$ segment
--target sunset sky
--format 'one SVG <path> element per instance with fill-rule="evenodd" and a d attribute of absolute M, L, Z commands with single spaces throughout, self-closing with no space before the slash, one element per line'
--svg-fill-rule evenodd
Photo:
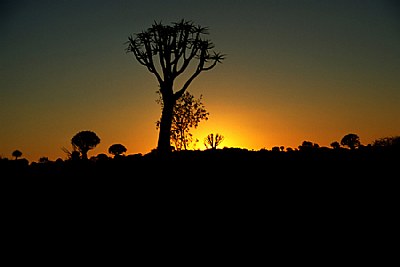
<path fill-rule="evenodd" d="M 201 73 L 188 89 L 197 98 L 202 95 L 204 104 L 209 114 L 209 121 L 202 121 L 192 134 L 200 140 L 195 149 L 204 149 L 203 139 L 210 133 L 219 133 L 226 137 L 220 147 L 237 147 L 257 150 L 277 146 L 297 148 L 304 140 L 328 147 L 348 133 L 357 133 L 362 144 L 368 144 L 379 138 L 400 135 L 400 1 L 378 0 L 274 0 L 212 0 L 193 1 L 165 0 L 130 1 L 114 0 L 56 0 L 42 1 L 1 0 L 0 5 L 0 126 L 0 157 L 12 158 L 11 153 L 18 148 L 29 161 L 36 161 L 42 157 L 67 159 L 62 147 L 71 149 L 71 138 L 81 130 L 92 130 L 101 138 L 101 143 L 88 153 L 88 157 L 107 152 L 110 145 L 120 143 L 128 149 L 127 154 L 148 153 L 157 146 L 158 132 L 155 124 L 161 113 L 160 105 L 156 103 L 158 84 L 156 78 L 130 54 L 125 52 L 127 36 L 146 30 L 157 20 L 167 24 L 185 19 L 210 29 L 209 39 L 215 44 L 215 50 L 227 55 L 226 60 L 210 71 Z"/>

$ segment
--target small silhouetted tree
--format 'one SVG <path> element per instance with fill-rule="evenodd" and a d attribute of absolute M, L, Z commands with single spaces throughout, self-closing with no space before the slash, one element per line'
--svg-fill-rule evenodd
<path fill-rule="evenodd" d="M 330 146 L 334 149 L 339 149 L 340 147 L 340 146 L 339 142 L 335 141 L 331 143 Z"/>
<path fill-rule="evenodd" d="M 72 145 L 75 146 L 82 156 L 82 159 L 88 159 L 87 155 L 88 151 L 96 147 L 100 142 L 100 138 L 92 131 L 87 130 L 85 131 L 81 131 L 76 134 L 71 140 Z"/>
<path fill-rule="evenodd" d="M 171 141 L 177 151 L 183 150 L 187 150 L 189 145 L 193 142 L 192 133 L 190 133 L 191 128 L 196 128 L 201 120 L 208 120 L 209 111 L 207 112 L 203 103 L 202 102 L 202 94 L 197 100 L 193 95 L 186 91 L 182 97 L 176 101 L 173 112 L 173 116 L 171 128 Z M 163 101 L 160 93 L 160 97 L 156 100 L 163 108 Z M 161 121 L 159 119 L 156 123 L 156 128 L 159 129 Z"/>
<path fill-rule="evenodd" d="M 109 147 L 108 152 L 113 155 L 115 156 L 113 157 L 119 156 L 126 152 L 127 150 L 127 148 L 121 144 L 114 144 Z"/>
<path fill-rule="evenodd" d="M 360 139 L 358 135 L 356 134 L 351 133 L 346 135 L 341 139 L 340 145 L 345 146 L 349 147 L 352 151 L 353 150 L 361 145 Z"/>
<path fill-rule="evenodd" d="M 20 157 L 22 156 L 22 152 L 20 150 L 16 150 L 12 152 L 12 156 L 15 157 L 15 161 L 16 160 Z"/>
<path fill-rule="evenodd" d="M 127 42 L 128 46 L 125 52 L 132 52 L 138 62 L 146 67 L 150 73 L 154 74 L 159 84 L 160 90 L 164 105 L 163 106 L 160 124 L 157 150 L 163 154 L 171 152 L 171 131 L 173 116 L 173 109 L 177 100 L 183 95 L 191 83 L 201 72 L 210 70 L 224 59 L 223 55 L 213 51 L 214 44 L 205 37 L 208 33 L 208 28 L 196 25 L 190 21 L 182 20 L 171 25 L 165 25 L 155 22 L 151 27 L 146 30 L 129 37 Z M 186 80 L 180 88 L 174 88 L 174 84 L 177 78 L 185 72 L 189 73 Z M 195 60 L 193 68 L 189 67 Z"/>
<path fill-rule="evenodd" d="M 204 144 L 208 150 L 208 148 L 215 149 L 216 149 L 218 145 L 220 145 L 224 139 L 224 136 L 218 133 L 214 135 L 215 134 L 211 133 L 204 139 Z"/>

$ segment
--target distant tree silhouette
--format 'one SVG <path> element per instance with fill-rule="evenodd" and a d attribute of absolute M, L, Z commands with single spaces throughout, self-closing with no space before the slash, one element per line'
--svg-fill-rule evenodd
<path fill-rule="evenodd" d="M 201 120 L 208 120 L 209 111 L 207 112 L 203 103 L 202 102 L 202 95 L 196 100 L 193 95 L 186 91 L 183 96 L 176 101 L 173 112 L 173 116 L 171 128 L 171 140 L 175 146 L 174 146 L 177 151 L 183 150 L 187 150 L 189 145 L 191 144 L 193 140 L 190 132 L 191 128 L 196 128 Z M 156 100 L 163 108 L 163 100 L 160 93 L 160 97 Z M 161 121 L 159 119 L 156 123 L 156 128 L 159 129 Z"/>
<path fill-rule="evenodd" d="M 372 144 L 375 147 L 386 147 L 384 148 L 393 147 L 400 148 L 400 136 L 392 136 L 388 137 L 385 137 L 374 140 Z"/>
<path fill-rule="evenodd" d="M 171 25 L 165 25 L 156 22 L 148 29 L 128 38 L 126 52 L 132 52 L 138 62 L 147 67 L 148 70 L 155 75 L 159 84 L 161 95 L 164 103 L 161 118 L 159 132 L 158 144 L 157 148 L 160 153 L 165 154 L 171 152 L 171 129 L 173 117 L 173 109 L 177 100 L 183 95 L 191 83 L 201 72 L 210 70 L 224 59 L 223 55 L 213 51 L 214 44 L 203 36 L 208 35 L 208 28 L 195 25 L 190 21 L 182 20 Z M 189 64 L 197 59 L 193 71 L 189 74 L 187 79 L 179 89 L 175 90 L 174 83 L 179 75 L 190 69 Z"/>
<path fill-rule="evenodd" d="M 218 145 L 220 145 L 224 139 L 224 136 L 218 133 L 215 134 L 211 133 L 204 139 L 204 144 L 208 150 L 208 148 L 215 149 L 216 149 Z"/>
<path fill-rule="evenodd" d="M 109 153 L 115 156 L 119 156 L 127 151 L 127 148 L 121 144 L 114 144 L 110 146 L 108 150 Z"/>
<path fill-rule="evenodd" d="M 331 143 L 330 146 L 334 149 L 339 149 L 340 147 L 340 145 L 338 141 L 335 141 Z"/>
<path fill-rule="evenodd" d="M 280 152 L 280 148 L 281 147 L 275 146 L 271 148 L 271 151 L 276 152 Z"/>
<path fill-rule="evenodd" d="M 353 133 L 352 133 L 345 135 L 341 140 L 340 144 L 343 146 L 347 146 L 348 147 L 352 150 L 360 146 L 360 139 L 358 135 Z"/>
<path fill-rule="evenodd" d="M 316 143 L 314 143 L 310 141 L 303 141 L 301 145 L 297 148 L 301 151 L 310 151 L 316 149 L 320 148 L 318 147 L 320 146 Z"/>
<path fill-rule="evenodd" d="M 101 161 L 99 162 L 103 161 L 103 162 L 108 160 L 109 158 L 106 154 L 102 153 L 101 153 L 96 156 L 92 158 L 96 161 Z"/>
<path fill-rule="evenodd" d="M 313 143 L 310 141 L 303 141 L 301 145 L 300 144 L 299 149 L 308 148 L 308 147 L 312 148 L 313 147 Z"/>
<path fill-rule="evenodd" d="M 87 155 L 88 151 L 92 149 L 97 146 L 100 142 L 100 138 L 93 131 L 85 130 L 86 131 L 81 131 L 76 134 L 71 140 L 72 145 L 75 146 L 82 156 L 82 159 L 88 159 Z"/>
<path fill-rule="evenodd" d="M 12 152 L 12 156 L 15 157 L 15 161 L 16 160 L 20 157 L 22 156 L 22 152 L 20 150 L 16 150 Z"/>
<path fill-rule="evenodd" d="M 48 157 L 40 157 L 38 162 L 41 163 L 48 163 L 49 161 Z"/>

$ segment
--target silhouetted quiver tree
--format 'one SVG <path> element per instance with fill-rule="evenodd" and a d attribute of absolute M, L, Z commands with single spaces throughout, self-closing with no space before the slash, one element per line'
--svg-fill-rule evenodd
<path fill-rule="evenodd" d="M 76 147 L 79 152 L 81 153 L 82 157 L 82 159 L 88 159 L 87 155 L 88 151 L 92 149 L 97 146 L 100 142 L 100 138 L 96 135 L 96 133 L 86 130 L 88 131 L 83 131 L 79 132 L 71 139 L 71 143 L 74 148 Z"/>
<path fill-rule="evenodd" d="M 155 75 L 159 84 L 161 95 L 164 103 L 161 117 L 157 150 L 164 154 L 171 151 L 171 147 L 170 140 L 173 115 L 173 109 L 177 100 L 183 95 L 191 83 L 201 72 L 209 70 L 213 68 L 224 59 L 223 55 L 213 51 L 214 46 L 212 42 L 203 37 L 208 34 L 208 28 L 196 25 L 190 21 L 182 20 L 171 25 L 165 25 L 155 22 L 151 27 L 144 31 L 128 38 L 128 43 L 127 52 L 132 52 L 139 63 L 147 67 L 148 70 Z M 193 68 L 188 68 L 192 61 L 197 61 L 193 70 L 181 87 L 175 90 L 174 85 L 176 78 L 188 70 Z"/>
<path fill-rule="evenodd" d="M 16 160 L 20 157 L 22 156 L 22 152 L 20 150 L 16 150 L 12 152 L 12 156 L 15 157 L 15 161 Z"/>
<path fill-rule="evenodd" d="M 224 136 L 220 134 L 215 134 L 215 135 L 211 133 L 206 137 L 204 141 L 204 144 L 208 150 L 208 148 L 215 149 L 216 149 L 218 145 L 220 145 L 224 139 Z"/>

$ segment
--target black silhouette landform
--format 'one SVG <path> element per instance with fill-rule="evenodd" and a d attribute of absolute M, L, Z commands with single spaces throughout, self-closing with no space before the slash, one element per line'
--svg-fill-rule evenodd
<path fill-rule="evenodd" d="M 110 156 L 102 153 L 88 158 L 83 157 L 76 153 L 71 153 L 69 158 L 64 160 L 59 158 L 53 162 L 44 157 L 38 162 L 30 162 L 22 157 L 14 159 L 0 158 L 1 177 L 47 177 L 51 178 L 64 177 L 80 177 L 84 178 L 107 177 L 123 177 L 135 179 L 142 179 L 150 177 L 177 178 L 205 177 L 204 178 L 217 176 L 221 178 L 252 177 L 266 178 L 312 176 L 321 178 L 329 176 L 344 177 L 344 176 L 367 177 L 373 175 L 395 177 L 398 173 L 398 168 L 400 161 L 400 148 L 399 143 L 388 146 L 366 145 L 351 149 L 342 147 L 336 148 L 309 146 L 307 142 L 302 142 L 307 145 L 294 149 L 282 150 L 277 147 L 270 150 L 262 149 L 257 151 L 239 148 L 212 148 L 204 150 L 189 150 L 173 151 L 168 155 L 158 153 L 156 149 L 146 154 L 114 154 Z"/>

